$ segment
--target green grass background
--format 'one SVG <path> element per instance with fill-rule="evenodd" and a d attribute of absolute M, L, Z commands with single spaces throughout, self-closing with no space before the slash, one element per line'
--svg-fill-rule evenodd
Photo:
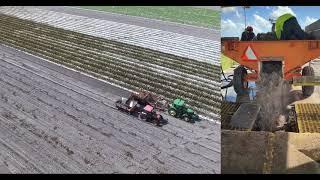
<path fill-rule="evenodd" d="M 237 62 L 227 57 L 222 54 L 221 55 L 221 64 L 223 71 L 224 71 L 232 67 L 232 66 L 237 64 Z"/>
<path fill-rule="evenodd" d="M 210 28 L 220 29 L 220 22 L 221 20 L 220 15 L 220 11 L 210 9 L 194 7 L 186 6 L 80 6 L 81 8 L 90 9 L 109 12 L 129 15 L 132 16 L 137 16 L 168 21 L 175 22 L 192 25 L 203 27 Z"/>

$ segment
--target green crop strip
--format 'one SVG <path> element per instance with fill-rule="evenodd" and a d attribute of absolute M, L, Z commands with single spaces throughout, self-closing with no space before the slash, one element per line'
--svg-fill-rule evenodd
<path fill-rule="evenodd" d="M 213 113 L 218 114 L 220 111 L 220 105 L 221 101 L 220 94 L 220 86 L 210 86 L 205 80 L 209 80 L 217 82 L 220 68 L 211 64 L 156 51 L 149 49 L 96 37 L 91 36 L 57 28 L 38 23 L 4 15 L 0 15 L 0 42 L 12 46 L 19 48 L 31 53 L 45 58 L 49 60 L 72 68 L 87 73 L 96 77 L 135 91 L 142 89 L 150 91 L 162 96 L 171 101 L 178 96 L 186 99 L 191 107 L 201 114 L 211 117 Z M 173 72 L 180 73 L 180 76 L 172 76 L 156 71 L 157 66 L 164 67 Z M 196 80 L 184 77 L 181 73 L 194 75 L 193 76 L 201 78 Z"/>
<path fill-rule="evenodd" d="M 215 10 L 194 7 L 178 6 L 81 6 L 81 8 L 90 9 L 108 12 L 123 14 L 127 15 L 144 17 L 148 18 L 174 22 L 192 25 L 210 28 L 220 29 L 220 12 Z"/>

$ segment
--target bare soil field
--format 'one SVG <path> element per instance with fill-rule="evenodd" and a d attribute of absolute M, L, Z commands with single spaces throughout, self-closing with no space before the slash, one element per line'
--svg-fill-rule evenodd
<path fill-rule="evenodd" d="M 177 119 L 166 117 L 170 123 L 160 128 L 118 111 L 114 107 L 114 100 L 128 93 L 122 90 L 87 76 L 75 71 L 60 66 L 17 50 L 0 45 L 0 165 L 4 172 L 17 173 L 220 173 L 220 126 L 209 121 L 202 121 L 195 124 L 189 124 Z"/>

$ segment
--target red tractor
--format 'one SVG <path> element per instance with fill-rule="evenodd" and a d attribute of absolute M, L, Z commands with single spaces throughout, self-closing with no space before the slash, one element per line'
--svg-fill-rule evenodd
<path fill-rule="evenodd" d="M 161 114 L 160 115 L 160 111 L 164 111 L 168 105 L 166 101 L 161 98 L 150 93 L 145 91 L 142 91 L 138 93 L 132 93 L 128 99 L 123 97 L 120 99 L 116 101 L 115 105 L 118 109 L 126 112 L 130 114 L 131 115 L 137 116 L 139 119 L 154 123 L 159 126 L 165 122 Z"/>

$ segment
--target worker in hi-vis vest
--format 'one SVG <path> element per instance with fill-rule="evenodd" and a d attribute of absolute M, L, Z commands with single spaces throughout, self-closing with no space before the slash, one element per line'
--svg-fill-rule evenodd
<path fill-rule="evenodd" d="M 292 15 L 288 13 L 286 14 L 284 14 L 277 18 L 275 25 L 275 33 L 278 40 L 297 40 L 312 39 L 312 37 L 301 29 L 300 25 L 298 23 L 297 18 Z"/>

